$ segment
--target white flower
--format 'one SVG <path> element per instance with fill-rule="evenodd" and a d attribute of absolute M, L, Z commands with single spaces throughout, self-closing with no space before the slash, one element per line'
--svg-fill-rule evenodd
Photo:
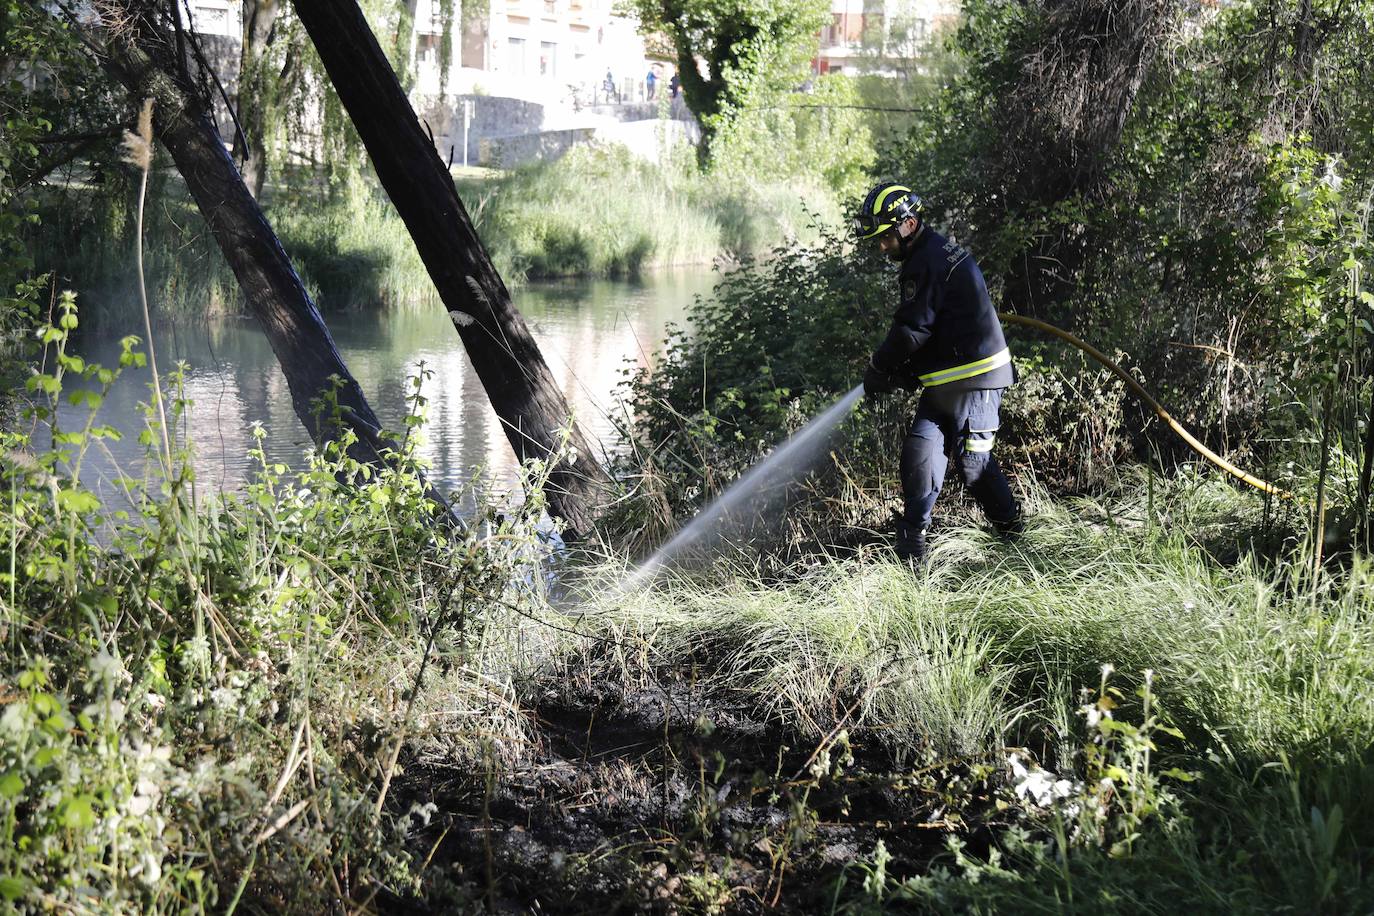
<path fill-rule="evenodd" d="M 1022 762 L 1018 754 L 1011 754 L 1008 760 L 1013 776 L 1013 790 L 1018 798 L 1031 802 L 1040 807 L 1048 807 L 1058 801 L 1072 797 L 1076 789 L 1075 783 L 1069 779 L 1061 778 L 1056 779 L 1054 774 L 1032 763 L 1028 766 Z"/>
<path fill-rule="evenodd" d="M 114 681 L 122 676 L 124 669 L 122 663 L 102 649 L 88 664 L 93 678 L 99 681 L 105 680 Z"/>
<path fill-rule="evenodd" d="M 141 880 L 148 885 L 156 885 L 160 880 L 162 874 L 160 858 L 150 852 L 143 854 L 141 862 Z"/>
<path fill-rule="evenodd" d="M 469 326 L 475 322 L 474 316 L 460 310 L 450 310 L 449 315 L 453 322 L 460 327 L 465 327 Z"/>
<path fill-rule="evenodd" d="M 1337 164 L 1335 158 L 1328 158 L 1326 162 L 1325 172 L 1321 180 L 1326 185 L 1333 191 L 1339 191 L 1343 183 L 1343 180 L 1336 170 Z"/>

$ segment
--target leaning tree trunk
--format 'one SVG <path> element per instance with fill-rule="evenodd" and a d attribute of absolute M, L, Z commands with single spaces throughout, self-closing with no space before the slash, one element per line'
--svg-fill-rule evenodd
<path fill-rule="evenodd" d="M 162 30 L 129 3 L 120 26 L 106 30 L 103 64 L 138 99 L 154 99 L 154 131 L 171 155 L 241 287 L 250 308 L 266 334 L 287 381 L 295 412 L 317 443 L 335 438 L 347 427 L 357 434 L 354 456 L 370 463 L 378 462 L 387 443 L 379 437 L 380 424 L 354 378 L 350 374 L 318 312 L 261 209 L 241 179 L 201 99 L 173 75 L 180 65 Z M 334 389 L 337 380 L 338 422 L 317 407 L 317 399 Z"/>
<path fill-rule="evenodd" d="M 547 493 L 551 512 L 566 521 L 574 538 L 590 534 L 609 481 L 585 438 L 572 423 L 569 409 L 533 338 L 485 250 L 431 139 L 427 137 L 379 44 L 354 0 L 294 0 L 295 8 L 367 150 L 381 182 L 410 233 L 518 458 L 548 459 L 563 440 L 559 430 L 570 429 L 570 452 L 551 471 Z"/>

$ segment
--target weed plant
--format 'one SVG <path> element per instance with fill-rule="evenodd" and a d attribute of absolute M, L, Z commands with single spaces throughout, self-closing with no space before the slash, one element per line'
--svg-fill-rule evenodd
<path fill-rule="evenodd" d="M 30 376 L 25 423 L 4 430 L 1 597 L 5 649 L 0 720 L 0 893 L 11 907 L 89 912 L 321 911 L 344 899 L 368 909 L 380 894 L 409 893 L 424 867 L 406 841 L 434 810 L 388 794 L 394 775 L 417 756 L 499 764 L 519 751 L 525 730 L 510 701 L 508 621 L 535 598 L 542 579 L 531 571 L 541 549 L 533 527 L 541 499 L 501 510 L 478 498 L 476 515 L 461 529 L 436 525 L 412 449 L 418 429 L 388 467 L 361 466 L 347 457 L 347 440 L 316 453 L 297 477 L 255 452 L 261 466 L 240 494 L 198 494 L 187 442 L 178 442 L 169 462 L 149 460 L 144 479 L 121 479 L 119 498 L 98 495 L 82 481 L 83 459 L 122 432 L 99 422 L 100 403 L 123 369 L 145 361 L 136 338 L 125 338 L 119 367 L 90 365 L 65 350 L 78 319 L 70 293 L 39 333 L 47 349 L 42 370 Z M 191 408 L 180 388 L 180 370 L 167 377 L 168 424 L 178 428 Z M 152 456 L 163 448 L 160 414 L 150 408 L 141 438 Z M 56 407 L 61 398 L 87 411 L 84 424 L 59 427 Z M 69 392 L 66 382 L 77 375 L 88 383 Z M 417 378 L 411 406 L 424 404 Z"/>

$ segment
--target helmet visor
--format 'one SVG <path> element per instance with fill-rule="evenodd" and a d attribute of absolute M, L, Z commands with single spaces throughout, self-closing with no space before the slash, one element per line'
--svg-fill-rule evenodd
<path fill-rule="evenodd" d="M 870 239 L 890 228 L 892 223 L 884 221 L 882 216 L 874 214 L 859 214 L 852 219 L 852 227 L 854 234 L 860 240 Z"/>

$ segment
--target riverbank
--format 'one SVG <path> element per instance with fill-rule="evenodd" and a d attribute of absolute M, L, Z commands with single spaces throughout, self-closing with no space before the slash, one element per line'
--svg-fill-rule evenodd
<path fill-rule="evenodd" d="M 619 278 L 763 255 L 791 239 L 815 239 L 815 221 L 838 221 L 837 205 L 828 192 L 791 183 L 756 184 L 700 175 L 686 163 L 651 166 L 618 147 L 584 146 L 559 159 L 509 172 L 459 170 L 455 184 L 483 243 L 508 285 L 516 288 L 534 280 L 557 278 Z M 271 184 L 264 195 L 266 213 L 308 290 L 323 311 L 412 308 L 435 302 L 432 284 L 404 225 L 377 188 L 361 177 L 333 187 L 314 181 L 292 181 L 293 192 Z M 61 288 L 77 290 L 90 314 L 118 313 L 135 295 L 129 197 L 116 181 L 102 189 L 85 183 L 47 192 L 39 207 L 40 227 L 30 240 L 37 269 L 54 273 Z M 237 284 L 176 175 L 163 172 L 154 177 L 146 219 L 145 260 L 152 301 L 163 310 L 206 315 L 239 312 Z"/>
<path fill-rule="evenodd" d="M 418 481 L 408 469 L 364 478 L 343 458 L 320 462 L 297 481 L 267 460 L 244 493 L 193 509 L 180 455 L 170 481 L 150 480 L 112 543 L 90 535 L 109 516 L 79 479 L 51 480 L 43 447 L 7 432 L 5 537 L 21 560 L 1 595 L 9 647 L 0 803 L 9 835 L 0 860 L 0 892 L 13 902 L 123 911 L 252 909 L 315 913 L 343 901 L 378 912 L 519 908 L 575 913 L 621 908 L 700 912 L 1061 911 L 1066 900 L 1091 911 L 1164 912 L 1183 898 L 1203 912 L 1360 911 L 1374 903 L 1360 875 L 1370 836 L 1374 583 L 1364 560 L 1318 567 L 1301 547 L 1269 558 L 1245 550 L 1289 523 L 1225 482 L 1183 474 L 1147 487 L 1130 474 L 1098 499 L 1061 502 L 1032 487 L 1025 538 L 1005 545 L 964 519 L 937 535 L 930 567 L 917 573 L 891 560 L 885 534 L 849 524 L 844 551 L 812 545 L 764 579 L 747 558 L 721 557 L 700 577 L 682 571 L 625 594 L 623 561 L 573 557 L 556 601 L 544 590 L 545 551 L 529 508 L 481 501 L 469 527 L 437 538 Z M 110 433 L 73 422 L 58 447 L 79 458 Z M 59 400 L 64 381 L 55 373 L 39 389 Z"/>

